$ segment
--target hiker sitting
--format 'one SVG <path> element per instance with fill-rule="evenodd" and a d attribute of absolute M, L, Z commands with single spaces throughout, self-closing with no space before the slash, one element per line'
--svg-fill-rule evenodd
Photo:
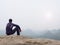
<path fill-rule="evenodd" d="M 21 28 L 18 26 L 20 25 L 17 25 L 13 23 L 12 24 L 12 19 L 9 19 L 9 22 L 6 27 L 6 33 L 7 35 L 11 35 L 15 33 L 16 31 L 18 36 L 19 34 L 20 36 Z M 14 29 L 12 28 L 15 27 Z"/>

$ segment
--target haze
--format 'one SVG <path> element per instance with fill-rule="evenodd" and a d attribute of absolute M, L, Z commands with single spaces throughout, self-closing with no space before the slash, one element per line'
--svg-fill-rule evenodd
<path fill-rule="evenodd" d="M 8 19 L 11 18 L 12 18 L 14 23 L 17 24 L 19 24 L 23 31 L 25 29 L 39 30 L 48 30 L 46 29 L 50 30 L 55 29 L 60 29 L 60 0 L 0 0 L 0 29 L 6 30 L 5 29 L 6 23 L 8 23 Z"/>

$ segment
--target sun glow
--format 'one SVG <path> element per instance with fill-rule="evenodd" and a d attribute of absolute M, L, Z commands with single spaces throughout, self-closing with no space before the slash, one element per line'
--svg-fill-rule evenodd
<path fill-rule="evenodd" d="M 45 18 L 49 20 L 53 19 L 52 18 L 52 13 L 48 12 L 45 14 Z"/>

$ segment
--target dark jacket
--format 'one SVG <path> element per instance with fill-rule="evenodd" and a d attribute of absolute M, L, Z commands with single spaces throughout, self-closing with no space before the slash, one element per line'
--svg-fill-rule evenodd
<path fill-rule="evenodd" d="M 6 34 L 12 32 L 12 29 L 14 26 L 19 28 L 19 29 L 21 28 L 17 25 L 12 23 L 8 23 L 6 27 Z"/>

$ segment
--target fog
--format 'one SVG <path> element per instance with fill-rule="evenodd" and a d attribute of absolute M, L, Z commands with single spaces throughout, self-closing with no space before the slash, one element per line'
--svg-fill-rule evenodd
<path fill-rule="evenodd" d="M 20 25 L 20 26 L 22 30 L 28 29 L 37 30 L 35 31 L 39 30 L 37 31 L 42 30 L 49 30 L 56 29 L 60 29 L 60 0 L 0 0 L 0 30 L 5 30 L 6 24 L 8 23 L 8 19 L 11 18 L 13 19 L 13 23 Z"/>

